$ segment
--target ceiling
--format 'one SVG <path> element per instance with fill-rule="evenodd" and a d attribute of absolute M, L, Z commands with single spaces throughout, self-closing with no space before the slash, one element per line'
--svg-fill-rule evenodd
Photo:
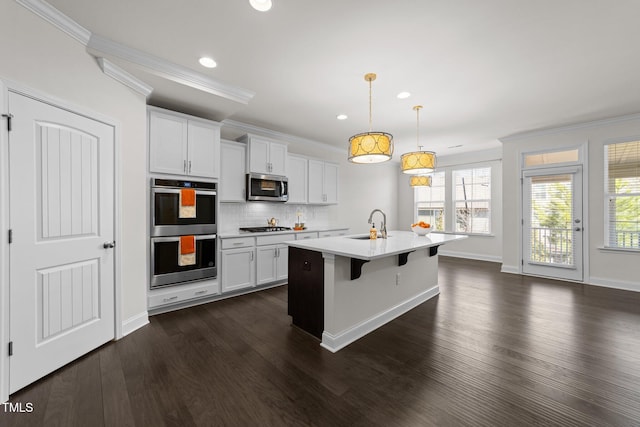
<path fill-rule="evenodd" d="M 369 130 L 369 89 L 363 75 L 371 71 L 379 75 L 373 83 L 373 129 L 394 134 L 396 161 L 401 153 L 417 148 L 415 104 L 420 104 L 420 144 L 444 155 L 500 147 L 499 138 L 531 130 L 618 116 L 640 112 L 640 57 L 638 53 L 640 4 L 637 0 L 450 0 L 345 1 L 275 0 L 270 12 L 254 11 L 247 0 L 49 0 L 50 4 L 94 34 L 186 68 L 210 80 L 255 95 L 247 102 L 237 102 L 113 56 L 109 59 L 154 88 L 148 103 L 218 120 L 228 119 L 344 148 L 351 135 Z M 218 68 L 206 69 L 198 65 L 198 57 L 205 55 L 216 59 Z M 395 97 L 401 90 L 412 93 L 408 100 Z M 348 120 L 337 121 L 336 114 L 348 114 Z"/>

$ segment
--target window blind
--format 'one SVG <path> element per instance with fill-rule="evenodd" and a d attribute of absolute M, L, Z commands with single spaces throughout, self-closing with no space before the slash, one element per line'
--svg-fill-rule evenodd
<path fill-rule="evenodd" d="M 419 187 L 415 188 L 416 209 L 415 213 L 417 221 L 424 221 L 432 225 L 433 229 L 437 231 L 445 231 L 445 172 L 437 172 L 432 175 L 432 183 L 431 187 Z"/>
<path fill-rule="evenodd" d="M 605 146 L 605 227 L 607 231 L 607 246 L 615 248 L 625 248 L 640 249 L 640 141 L 627 142 L 610 144 Z"/>
<path fill-rule="evenodd" d="M 453 170 L 455 222 L 455 231 L 463 233 L 490 233 L 491 219 L 491 167 L 480 168 Z"/>

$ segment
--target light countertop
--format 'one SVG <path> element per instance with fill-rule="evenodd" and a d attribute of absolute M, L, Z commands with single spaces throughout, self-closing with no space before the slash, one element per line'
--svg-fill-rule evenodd
<path fill-rule="evenodd" d="M 365 234 L 302 240 L 284 242 L 293 247 L 358 259 L 369 260 L 386 257 L 429 247 L 438 246 L 457 240 L 464 239 L 468 236 L 437 233 L 433 232 L 425 236 L 419 236 L 410 231 L 400 231 L 394 230 L 388 232 L 388 239 L 379 238 L 374 240 L 364 239 L 354 239 L 354 237 L 369 237 Z"/>

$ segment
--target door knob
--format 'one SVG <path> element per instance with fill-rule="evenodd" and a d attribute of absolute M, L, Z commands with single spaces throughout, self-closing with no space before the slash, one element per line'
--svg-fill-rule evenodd
<path fill-rule="evenodd" d="M 581 231 L 581 228 L 579 227 L 575 227 L 575 229 L 573 230 L 577 231 Z"/>
<path fill-rule="evenodd" d="M 107 249 L 116 247 L 115 246 L 115 241 L 110 241 L 112 242 L 104 242 L 103 244 L 103 248 Z"/>
<path fill-rule="evenodd" d="M 582 221 L 579 219 L 575 219 L 574 221 L 575 223 L 579 223 Z"/>

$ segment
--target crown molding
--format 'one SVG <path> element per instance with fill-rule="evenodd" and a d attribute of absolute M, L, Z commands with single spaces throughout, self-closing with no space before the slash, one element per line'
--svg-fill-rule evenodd
<path fill-rule="evenodd" d="M 329 144 L 317 141 L 295 136 L 288 134 L 241 122 L 230 119 L 225 119 L 221 121 L 222 126 L 234 129 L 239 131 L 262 136 L 286 142 L 292 142 L 307 145 L 314 145 L 322 149 L 338 152 L 346 151 L 347 147 L 343 149 Z"/>
<path fill-rule="evenodd" d="M 19 4 L 50 23 L 82 44 L 86 46 L 88 43 L 91 36 L 91 32 L 43 0 L 14 0 Z"/>
<path fill-rule="evenodd" d="M 96 34 L 92 34 L 87 45 L 88 50 L 96 57 L 113 56 L 139 66 L 155 74 L 172 81 L 236 102 L 246 105 L 254 96 L 255 92 L 237 87 L 228 85 L 185 67 L 178 65 L 142 51 L 123 45 Z"/>
<path fill-rule="evenodd" d="M 614 124 L 626 121 L 635 120 L 640 120 L 640 113 L 635 113 L 633 114 L 625 115 L 616 117 L 603 119 L 555 127 L 522 132 L 500 138 L 499 141 L 504 142 L 511 142 L 526 138 L 533 137 L 544 136 L 562 132 L 577 130 Z"/>
<path fill-rule="evenodd" d="M 104 74 L 139 93 L 146 97 L 147 97 L 153 92 L 153 88 L 122 69 L 105 58 L 97 57 L 97 61 Z"/>

